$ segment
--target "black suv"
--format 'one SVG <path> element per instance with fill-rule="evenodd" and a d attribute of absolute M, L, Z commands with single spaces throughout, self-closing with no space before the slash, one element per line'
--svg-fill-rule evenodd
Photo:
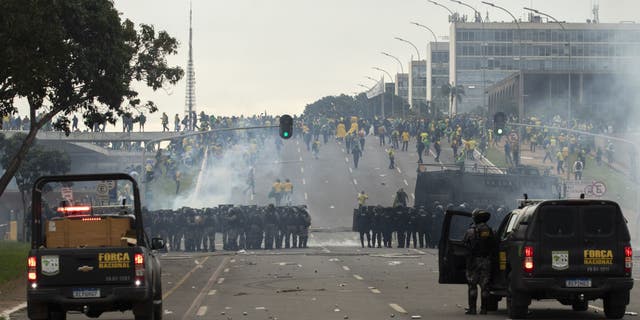
<path fill-rule="evenodd" d="M 525 318 L 532 299 L 555 299 L 565 305 L 572 305 L 574 311 L 587 311 L 589 300 L 603 299 L 605 316 L 616 320 L 624 316 L 633 285 L 632 270 L 632 250 L 626 221 L 617 203 L 603 200 L 550 200 L 536 203 L 528 203 L 509 213 L 500 224 L 496 234 L 499 242 L 494 261 L 491 283 L 491 297 L 488 310 L 493 311 L 497 310 L 498 301 L 503 297 L 507 298 L 508 315 L 512 318 Z M 466 229 L 471 225 L 471 213 L 458 211 L 448 211 L 445 216 L 439 247 L 439 283 L 447 284 L 466 283 L 465 273 L 466 265 L 465 257 L 466 249 L 462 242 Z"/>

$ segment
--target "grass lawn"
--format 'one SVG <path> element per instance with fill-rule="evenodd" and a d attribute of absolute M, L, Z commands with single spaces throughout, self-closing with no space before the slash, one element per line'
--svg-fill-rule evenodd
<path fill-rule="evenodd" d="M 10 280 L 16 279 L 26 272 L 26 261 L 29 249 L 29 245 L 30 244 L 10 241 L 0 241 L 0 264 L 0 286 Z"/>
<path fill-rule="evenodd" d="M 587 165 L 583 173 L 583 180 L 592 181 L 590 180 L 600 181 L 605 184 L 607 189 L 604 198 L 618 202 L 624 209 L 630 210 L 637 209 L 638 201 L 638 188 L 635 183 L 631 181 L 627 175 L 614 170 L 609 167 L 604 163 L 600 166 L 598 166 L 593 158 L 589 158 L 587 161 Z"/>
<path fill-rule="evenodd" d="M 501 168 L 507 168 L 508 166 L 506 162 L 504 152 L 494 147 L 487 149 L 487 153 L 485 156 L 488 160 L 492 162 L 496 167 Z"/>

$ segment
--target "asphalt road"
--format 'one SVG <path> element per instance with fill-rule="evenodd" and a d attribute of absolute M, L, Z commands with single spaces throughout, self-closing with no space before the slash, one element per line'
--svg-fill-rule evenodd
<path fill-rule="evenodd" d="M 463 314 L 466 301 L 466 285 L 438 285 L 437 252 L 432 249 L 361 249 L 352 245 L 356 241 L 353 233 L 317 232 L 310 239 L 312 248 L 269 251 L 251 251 L 244 253 L 189 254 L 176 253 L 163 256 L 164 319 L 171 319 L 362 319 L 469 319 Z M 604 319 L 600 301 L 593 302 L 587 312 L 573 312 L 571 308 L 552 301 L 533 301 L 530 318 L 543 319 Z M 102 314 L 104 319 L 134 319 L 131 313 L 114 312 Z M 491 319 L 506 319 L 505 302 L 501 301 L 499 310 L 482 318 Z M 635 289 L 627 311 L 640 311 L 640 297 Z M 11 319 L 26 319 L 25 310 L 12 314 Z M 343 242 L 346 246 L 324 246 L 320 244 L 332 241 Z M 82 314 L 70 314 L 68 319 L 86 319 Z"/>
<path fill-rule="evenodd" d="M 315 160 L 300 138 L 286 141 L 280 158 L 271 162 L 265 162 L 256 167 L 256 195 L 246 194 L 238 190 L 234 194 L 234 203 L 265 205 L 271 201 L 267 196 L 273 180 L 289 178 L 294 184 L 293 204 L 307 204 L 313 220 L 312 227 L 318 230 L 310 235 L 310 249 L 292 249 L 268 251 L 228 252 L 219 251 L 212 254 L 171 253 L 163 256 L 164 319 L 173 319 L 395 319 L 469 319 L 463 314 L 466 303 L 466 285 L 438 285 L 437 251 L 430 249 L 361 249 L 355 233 L 334 231 L 338 229 L 350 227 L 353 208 L 357 206 L 356 197 L 359 190 L 365 190 L 369 197 L 368 204 L 391 205 L 396 191 L 402 187 L 409 194 L 411 206 L 416 178 L 417 158 L 414 142 L 410 143 L 409 152 L 396 152 L 397 169 L 390 169 L 385 147 L 379 145 L 377 138 L 369 136 L 366 143 L 363 157 L 358 168 L 354 168 L 352 158 L 344 149 L 344 145 L 333 141 L 321 147 L 319 158 Z M 532 302 L 530 318 L 547 319 L 604 319 L 601 301 L 593 302 L 587 312 L 573 312 L 571 308 L 552 301 Z M 640 297 L 634 289 L 628 311 L 640 312 Z M 501 301 L 499 311 L 482 318 L 493 319 L 506 319 L 505 302 Z M 103 314 L 104 319 L 133 319 L 132 312 Z M 443 148 L 442 163 L 452 163 L 452 153 L 449 148 Z M 25 310 L 12 314 L 11 319 L 26 319 Z M 84 315 L 70 315 L 68 319 L 85 319 Z M 424 157 L 427 163 L 435 164 L 432 157 Z M 440 170 L 436 165 L 429 170 Z"/>

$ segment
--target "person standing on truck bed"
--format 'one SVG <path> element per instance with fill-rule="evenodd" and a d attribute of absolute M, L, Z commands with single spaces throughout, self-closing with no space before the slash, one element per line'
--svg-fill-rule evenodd
<path fill-rule="evenodd" d="M 468 250 L 466 276 L 468 284 L 468 307 L 466 314 L 473 315 L 477 313 L 476 304 L 478 292 L 476 287 L 479 285 L 481 289 L 481 307 L 480 314 L 486 314 L 489 295 L 489 284 L 491 276 L 491 257 L 495 247 L 496 239 L 492 230 L 486 223 L 490 218 L 490 213 L 482 210 L 475 210 L 472 214 L 473 224 L 466 232 L 463 242 Z"/>

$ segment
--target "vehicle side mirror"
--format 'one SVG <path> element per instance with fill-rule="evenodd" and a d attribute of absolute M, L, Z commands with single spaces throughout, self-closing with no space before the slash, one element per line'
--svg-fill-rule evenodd
<path fill-rule="evenodd" d="M 151 249 L 153 250 L 157 250 L 164 249 L 165 247 L 165 243 L 163 239 L 161 238 L 152 238 L 151 242 Z"/>

